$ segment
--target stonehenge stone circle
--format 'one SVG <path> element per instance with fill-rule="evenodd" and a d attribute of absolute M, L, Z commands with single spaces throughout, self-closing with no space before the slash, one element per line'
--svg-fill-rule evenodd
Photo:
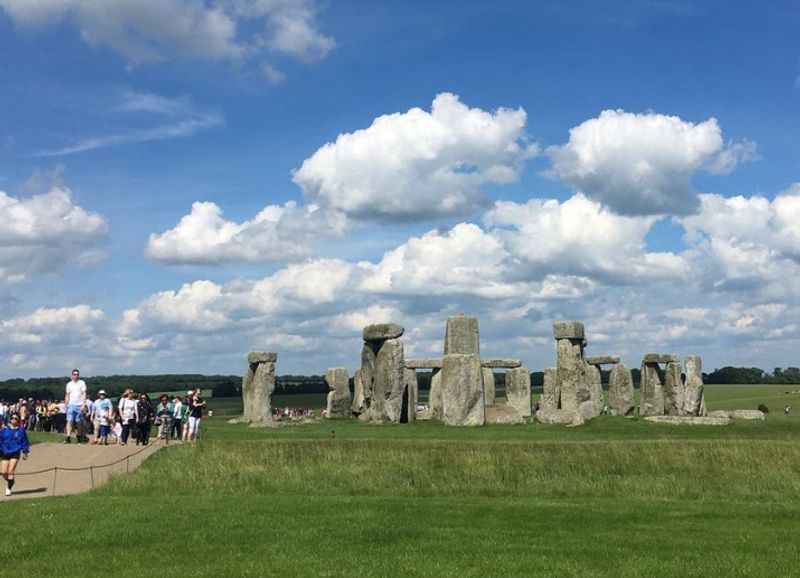
<path fill-rule="evenodd" d="M 482 373 L 479 356 L 475 354 L 445 354 L 442 371 L 442 392 L 443 420 L 446 425 L 455 426 L 483 426 L 485 422 L 485 404 Z"/>
<path fill-rule="evenodd" d="M 242 381 L 242 394 L 244 411 L 242 421 L 250 424 L 254 427 L 271 425 L 273 423 L 271 403 L 271 396 L 274 391 L 276 382 L 275 373 L 275 366 L 278 354 L 269 352 L 250 352 L 247 357 L 248 367 Z"/>
<path fill-rule="evenodd" d="M 665 364 L 664 395 L 665 413 L 668 415 L 678 416 L 684 414 L 684 387 L 681 374 L 681 367 L 679 361 L 671 361 Z"/>
<path fill-rule="evenodd" d="M 586 377 L 586 366 L 583 353 L 585 343 L 583 323 L 575 321 L 559 321 L 554 323 L 553 328 L 556 341 L 557 363 L 557 384 L 560 394 L 560 406 L 563 410 L 577 413 L 582 409 L 581 405 L 592 400 Z"/>
<path fill-rule="evenodd" d="M 505 385 L 507 402 L 521 417 L 526 418 L 531 417 L 531 383 L 529 370 L 525 367 L 519 367 L 508 371 L 505 376 Z"/>
<path fill-rule="evenodd" d="M 401 415 L 402 405 L 406 382 L 405 378 L 404 353 L 403 343 L 398 339 L 387 339 L 382 344 L 376 356 L 375 371 L 373 382 L 371 404 L 369 411 L 371 420 L 380 422 L 385 421 L 399 423 Z"/>
<path fill-rule="evenodd" d="M 325 380 L 330 390 L 327 396 L 326 418 L 342 418 L 351 416 L 351 404 L 352 402 L 349 387 L 349 378 L 346 368 L 331 368 L 326 371 Z"/>
<path fill-rule="evenodd" d="M 557 374 L 557 368 L 545 368 L 543 378 L 543 392 L 540 401 L 540 408 L 546 410 L 554 410 L 559 409 L 560 403 L 560 391 L 558 387 Z"/>
<path fill-rule="evenodd" d="M 608 401 L 609 410 L 611 415 L 624 416 L 631 416 L 635 413 L 634 394 L 634 388 L 632 374 L 623 363 L 617 363 L 611 371 L 609 378 Z"/>

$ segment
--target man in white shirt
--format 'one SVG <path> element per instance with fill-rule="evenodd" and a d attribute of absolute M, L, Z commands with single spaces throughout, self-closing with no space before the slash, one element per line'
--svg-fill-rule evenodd
<path fill-rule="evenodd" d="M 86 385 L 84 381 L 80 379 L 80 374 L 78 369 L 73 369 L 71 377 L 71 381 L 66 384 L 64 403 L 66 406 L 66 418 L 65 443 L 70 443 L 72 430 L 82 419 L 82 411 L 85 406 L 86 400 Z M 77 440 L 77 431 L 76 433 L 76 442 Z"/>

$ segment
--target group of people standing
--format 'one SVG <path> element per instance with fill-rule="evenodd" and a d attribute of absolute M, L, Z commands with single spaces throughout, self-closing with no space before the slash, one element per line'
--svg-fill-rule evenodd
<path fill-rule="evenodd" d="M 115 437 L 121 445 L 127 445 L 132 434 L 136 441 L 136 445 L 149 445 L 152 424 L 158 426 L 158 437 L 167 443 L 171 439 L 196 441 L 203 413 L 207 406 L 199 389 L 189 390 L 183 400 L 179 395 L 172 398 L 166 394 L 160 396 L 158 404 L 154 405 L 146 393 L 142 393 L 137 396 L 131 388 L 126 389 L 116 405 L 111 402 L 104 390 L 99 390 L 95 401 L 88 399 L 86 384 L 80 377 L 79 370 L 75 369 L 65 389 L 66 418 L 65 443 L 71 443 L 72 432 L 79 430 L 85 415 L 94 433 L 93 444 L 108 445 L 110 437 Z"/>

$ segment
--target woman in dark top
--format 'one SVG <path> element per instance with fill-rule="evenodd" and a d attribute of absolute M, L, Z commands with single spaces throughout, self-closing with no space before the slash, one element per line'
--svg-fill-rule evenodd
<path fill-rule="evenodd" d="M 147 446 L 149 443 L 151 424 L 153 420 L 154 410 L 147 394 L 142 393 L 139 400 L 136 405 L 135 413 L 135 417 L 138 435 L 136 445 L 142 444 Z"/>
<path fill-rule="evenodd" d="M 206 402 L 200 397 L 200 391 L 198 388 L 189 400 L 189 412 L 188 435 L 188 439 L 192 441 L 196 441 L 200 426 L 203 410 L 206 406 Z"/>

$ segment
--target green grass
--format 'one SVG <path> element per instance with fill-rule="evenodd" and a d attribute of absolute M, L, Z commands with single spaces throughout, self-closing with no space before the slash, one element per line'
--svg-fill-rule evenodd
<path fill-rule="evenodd" d="M 457 429 L 430 423 L 379 426 L 341 420 L 261 430 L 227 423 L 223 408 L 238 412 L 235 400 L 219 400 L 220 415 L 205 422 L 205 438 L 195 447 L 172 447 L 151 457 L 140 470 L 90 494 L 2 504 L 9 519 L 26 520 L 25 531 L 9 533 L 0 543 L 0 560 L 15 559 L 15 573 L 34 576 L 56 567 L 68 576 L 222 576 L 450 576 L 458 577 L 517 576 L 649 576 L 800 576 L 800 418 L 774 413 L 788 401 L 800 409 L 796 387 L 712 386 L 707 389 L 709 409 L 752 408 L 763 402 L 774 409 L 767 422 L 738 422 L 726 427 L 677 427 L 651 424 L 637 419 L 599 418 L 580 428 L 531 425 Z M 85 523 L 75 524 L 79 512 L 87 513 Z"/>

